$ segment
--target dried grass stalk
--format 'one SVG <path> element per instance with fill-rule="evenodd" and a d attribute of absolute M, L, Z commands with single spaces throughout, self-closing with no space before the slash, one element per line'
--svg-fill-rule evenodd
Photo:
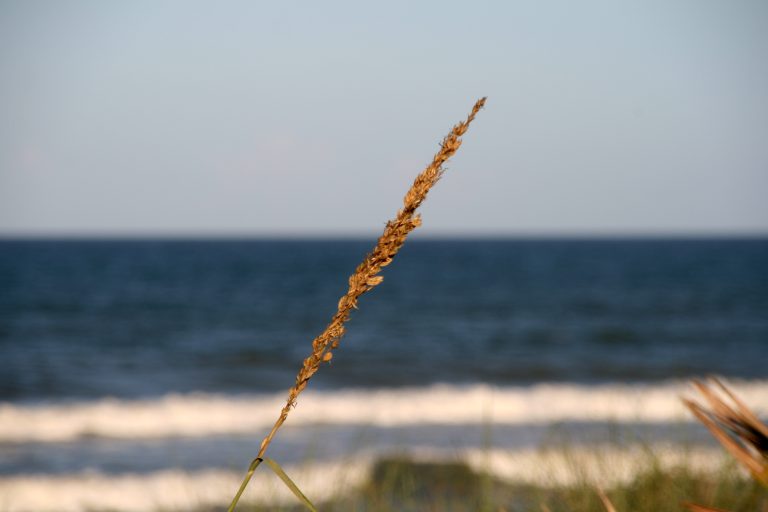
<path fill-rule="evenodd" d="M 683 503 L 683 506 L 687 508 L 691 512 L 730 512 L 724 509 L 708 507 L 691 503 Z"/>
<path fill-rule="evenodd" d="M 683 399 L 684 404 L 709 430 L 725 449 L 747 468 L 758 481 L 768 487 L 768 426 L 762 423 L 755 413 L 718 379 L 713 377 L 704 382 L 696 380 L 693 383 L 710 408 L 688 399 Z"/>
<path fill-rule="evenodd" d="M 410 232 L 421 224 L 421 219 L 415 212 L 426 198 L 430 189 L 441 177 L 444 171 L 443 166 L 456 152 L 462 144 L 462 137 L 477 114 L 485 104 L 486 98 L 481 98 L 475 104 L 465 121 L 457 123 L 442 141 L 440 150 L 435 154 L 431 163 L 417 176 L 404 198 L 403 205 L 394 219 L 388 221 L 372 252 L 365 257 L 348 280 L 349 286 L 348 291 L 338 300 L 337 311 L 324 331 L 313 340 L 311 353 L 304 361 L 293 386 L 289 392 L 287 400 L 271 430 L 262 441 L 258 454 L 250 466 L 242 485 L 229 508 L 233 509 L 255 469 L 259 464 L 276 433 L 286 420 L 298 397 L 322 363 L 330 361 L 332 357 L 332 351 L 338 347 L 341 338 L 345 332 L 344 324 L 348 321 L 352 309 L 356 308 L 358 299 L 383 281 L 383 277 L 379 275 L 384 266 L 389 265 Z"/>
<path fill-rule="evenodd" d="M 372 252 L 365 257 L 348 280 L 349 286 L 347 293 L 340 298 L 337 307 L 337 311 L 324 331 L 312 341 L 312 353 L 304 360 L 303 365 L 296 377 L 294 386 L 290 389 L 287 401 L 272 429 L 262 442 L 258 456 L 262 457 L 276 432 L 285 421 L 291 409 L 295 407 L 297 398 L 320 367 L 321 363 L 330 361 L 334 350 L 345 332 L 344 325 L 349 318 L 352 309 L 356 308 L 359 297 L 372 289 L 384 280 L 379 274 L 383 267 L 389 265 L 410 232 L 421 224 L 421 218 L 415 212 L 426 198 L 430 189 L 442 176 L 444 163 L 454 155 L 462 143 L 461 139 L 478 112 L 484 105 L 486 97 L 477 101 L 466 120 L 455 125 L 449 134 L 443 139 L 440 151 L 434 156 L 432 161 L 416 178 L 404 199 L 404 205 L 393 220 L 388 221 Z"/>
<path fill-rule="evenodd" d="M 600 499 L 603 505 L 607 512 L 617 512 L 616 509 L 602 488 L 597 487 L 597 492 Z"/>

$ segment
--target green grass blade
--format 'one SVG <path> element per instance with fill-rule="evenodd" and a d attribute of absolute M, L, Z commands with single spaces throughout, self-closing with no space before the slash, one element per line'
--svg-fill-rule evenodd
<path fill-rule="evenodd" d="M 248 484 L 253 474 L 262 461 L 262 458 L 255 458 L 251 463 L 245 476 L 243 481 L 240 486 L 231 503 L 229 507 L 227 512 L 233 512 L 240 498 Z"/>
<path fill-rule="evenodd" d="M 319 512 L 293 481 L 288 476 L 277 462 L 269 458 L 265 458 L 264 460 L 275 473 L 286 485 L 300 501 L 304 504 L 306 508 L 312 512 Z"/>

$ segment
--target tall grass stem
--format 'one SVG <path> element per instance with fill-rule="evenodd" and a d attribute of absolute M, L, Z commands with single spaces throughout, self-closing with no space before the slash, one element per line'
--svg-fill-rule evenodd
<path fill-rule="evenodd" d="M 272 428 L 262 441 L 258 454 L 251 464 L 239 489 L 229 507 L 228 512 L 232 512 L 275 435 L 295 406 L 298 397 L 322 363 L 330 361 L 345 331 L 345 324 L 348 320 L 352 310 L 357 308 L 358 299 L 383 281 L 383 277 L 378 275 L 384 267 L 389 265 L 405 241 L 409 233 L 421 224 L 421 218 L 415 212 L 426 198 L 430 189 L 441 177 L 444 172 L 444 165 L 457 151 L 462 143 L 462 137 L 477 114 L 484 106 L 486 98 L 484 97 L 476 102 L 467 118 L 455 125 L 447 136 L 442 140 L 440 149 L 429 164 L 415 179 L 403 200 L 403 206 L 392 220 L 388 221 L 372 252 L 367 255 L 348 279 L 349 290 L 339 299 L 336 312 L 323 332 L 313 340 L 311 353 L 304 361 L 289 392 L 286 402 Z"/>

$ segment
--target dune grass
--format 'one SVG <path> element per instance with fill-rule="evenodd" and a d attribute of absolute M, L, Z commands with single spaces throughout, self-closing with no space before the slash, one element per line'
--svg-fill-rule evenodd
<path fill-rule="evenodd" d="M 506 482 L 484 473 L 475 471 L 463 462 L 421 462 L 403 458 L 380 459 L 374 467 L 369 480 L 359 488 L 349 489 L 347 493 L 332 501 L 317 504 L 317 509 L 328 512 L 409 512 L 426 511 L 535 512 L 607 512 L 594 483 L 586 481 L 556 487 Z M 644 467 L 631 481 L 606 488 L 605 494 L 618 512 L 683 512 L 685 503 L 698 503 L 732 512 L 768 512 L 768 496 L 757 481 L 749 478 L 733 463 L 717 468 L 693 468 L 687 465 L 665 468 L 650 456 Z M 252 512 L 305 510 L 299 503 L 289 507 L 243 505 L 243 510 Z"/>
<path fill-rule="evenodd" d="M 444 174 L 444 165 L 458 150 L 462 143 L 462 137 L 486 102 L 485 96 L 476 102 L 466 120 L 456 124 L 442 141 L 440 149 L 427 166 L 416 178 L 404 197 L 403 206 L 392 220 L 388 221 L 374 248 L 358 266 L 348 280 L 349 289 L 338 301 L 336 312 L 323 332 L 312 341 L 312 351 L 304 361 L 289 392 L 288 397 L 272 428 L 262 441 L 258 453 L 251 463 L 227 511 L 233 512 L 252 475 L 264 459 L 268 447 L 277 432 L 287 419 L 290 412 L 297 404 L 297 398 L 323 363 L 330 361 L 345 332 L 345 324 L 349 319 L 352 310 L 357 308 L 358 299 L 383 281 L 380 273 L 384 267 L 390 264 L 411 231 L 421 225 L 421 218 L 416 212 L 427 196 L 429 191 Z M 271 461 L 270 466 L 283 480 L 287 478 L 275 461 Z"/>
<path fill-rule="evenodd" d="M 732 456 L 746 467 L 757 481 L 768 487 L 768 426 L 762 423 L 755 413 L 728 388 L 723 382 L 716 378 L 711 378 L 707 381 L 694 381 L 694 384 L 707 405 L 703 405 L 691 399 L 683 399 L 686 406 Z"/>

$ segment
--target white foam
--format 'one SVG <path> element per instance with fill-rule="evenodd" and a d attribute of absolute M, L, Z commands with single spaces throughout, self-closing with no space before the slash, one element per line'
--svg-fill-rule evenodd
<path fill-rule="evenodd" d="M 243 476 L 242 472 L 215 470 L 192 472 L 168 470 L 145 474 L 108 475 L 96 473 L 82 473 L 64 476 L 16 476 L 0 478 L 0 509 L 6 512 L 82 512 L 96 509 L 132 512 L 190 510 L 200 507 L 222 507 L 229 503 Z M 592 446 L 574 448 L 567 451 L 544 451 L 531 449 L 516 451 L 488 450 L 469 450 L 451 453 L 415 449 L 407 455 L 416 460 L 441 461 L 465 461 L 475 470 L 488 472 L 507 481 L 527 483 L 546 487 L 586 482 L 608 487 L 629 480 L 641 470 L 650 467 L 649 450 L 654 453 L 656 463 L 663 468 L 684 465 L 695 471 L 720 469 L 727 458 L 723 451 L 716 448 L 698 448 L 693 451 L 684 451 L 667 446 L 641 447 Z M 351 459 L 316 462 L 297 467 L 285 467 L 286 471 L 315 504 L 351 492 L 370 477 L 374 459 L 368 454 Z M 266 466 L 258 470 L 240 502 L 270 504 L 296 504 L 296 499 Z"/>
<path fill-rule="evenodd" d="M 608 384 L 604 385 L 544 384 L 527 387 L 512 387 L 435 385 L 421 388 L 304 392 L 288 421 L 288 425 L 304 425 L 316 423 L 369 425 L 386 427 L 425 424 L 546 424 L 565 421 L 598 422 L 668 422 L 691 421 L 691 417 L 680 401 L 680 396 L 690 392 L 688 383 L 668 382 L 650 385 Z M 70 404 L 26 405 L 0 403 L 0 442 L 51 442 L 66 441 L 88 436 L 129 439 L 156 438 L 179 436 L 199 437 L 225 434 L 254 433 L 271 426 L 284 401 L 284 394 L 237 397 L 224 395 L 191 394 L 171 395 L 149 400 L 124 400 L 108 399 Z M 760 415 L 768 414 L 768 380 L 731 382 L 736 393 Z"/>
<path fill-rule="evenodd" d="M 0 509 L 6 512 L 77 512 L 95 510 L 108 510 L 132 512 L 145 512 L 159 510 L 192 510 L 199 507 L 222 507 L 228 504 L 243 479 L 244 471 L 209 470 L 190 472 L 174 469 L 145 474 L 110 475 L 88 472 L 64 476 L 52 475 L 17 476 L 0 478 Z M 333 462 L 313 465 L 301 468 L 291 467 L 284 468 L 298 486 L 315 501 L 320 502 L 330 499 L 338 492 L 354 488 L 368 478 L 371 462 L 363 459 L 348 463 Z M 297 499 L 277 477 L 265 467 L 256 472 L 241 499 L 241 503 L 295 504 Z"/>

